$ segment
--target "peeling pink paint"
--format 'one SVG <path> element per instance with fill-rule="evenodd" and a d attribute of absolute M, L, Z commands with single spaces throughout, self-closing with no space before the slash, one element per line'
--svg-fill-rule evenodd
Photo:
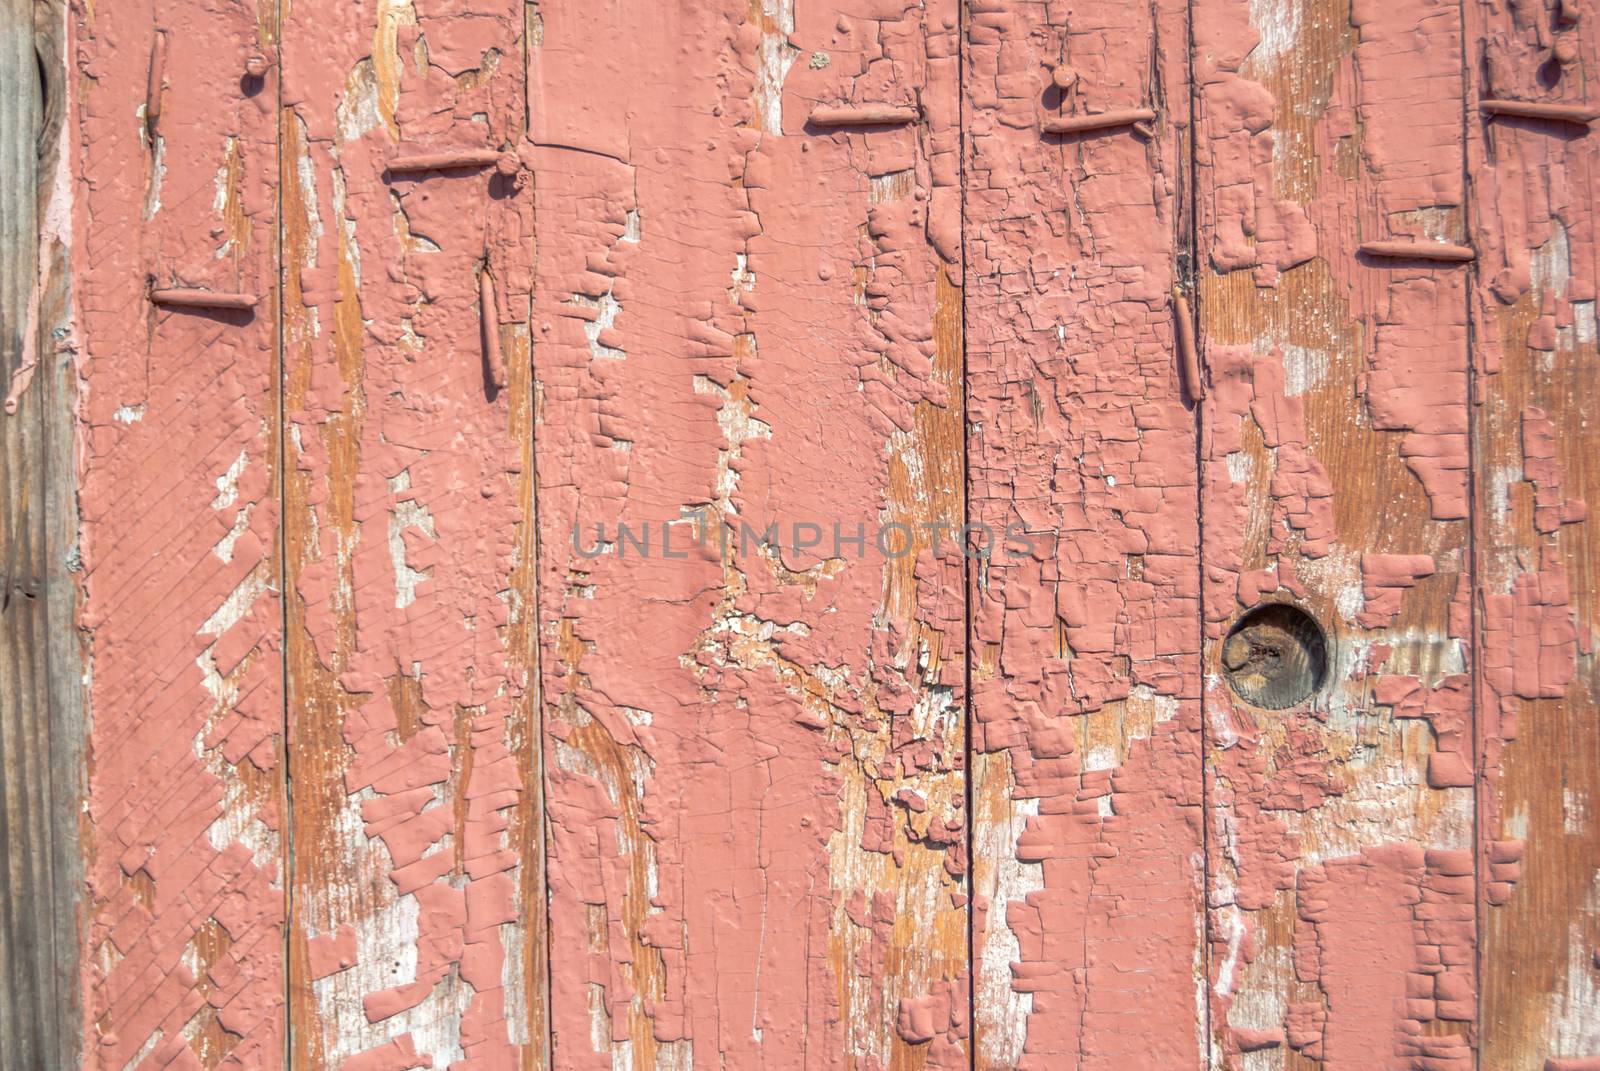
<path fill-rule="evenodd" d="M 964 1017 L 914 1010 L 964 986 L 962 757 L 963 568 L 952 530 L 960 524 L 959 292 L 940 277 L 959 256 L 956 5 L 727 3 L 675 7 L 625 2 L 593 9 L 546 4 L 531 67 L 539 237 L 536 285 L 544 670 L 551 828 L 551 956 L 571 973 L 552 990 L 556 1063 L 562 1067 L 663 1066 L 964 1066 Z M 871 545 L 834 554 L 830 527 L 937 521 L 952 526 L 937 551 L 919 531 L 914 560 L 887 564 Z M 902 109 L 916 103 L 920 123 L 824 128 L 813 108 Z M 756 533 L 819 524 L 828 549 L 755 550 Z M 616 526 L 650 530 L 655 555 L 625 544 Z M 938 454 L 926 429 L 954 423 Z M 602 539 L 612 551 L 580 557 Z"/>
<path fill-rule="evenodd" d="M 1470 98 L 1483 112 L 1466 123 L 1474 231 L 1483 236 L 1473 292 L 1475 396 L 1481 411 L 1477 524 L 1481 576 L 1476 594 L 1478 623 L 1479 876 L 1485 911 L 1483 1002 L 1484 1060 L 1519 1071 L 1569 1071 L 1596 1066 L 1600 1042 L 1588 1009 L 1595 913 L 1587 898 L 1593 880 L 1593 831 L 1583 810 L 1592 778 L 1583 768 L 1588 751 L 1561 741 L 1586 734 L 1594 718 L 1591 543 L 1585 501 L 1595 493 L 1588 471 L 1587 419 L 1568 400 L 1593 393 L 1586 380 L 1593 361 L 1597 258 L 1594 144 L 1581 125 L 1515 117 L 1497 103 L 1510 100 L 1524 113 L 1588 110 L 1589 76 L 1600 61 L 1593 29 L 1593 5 L 1564 0 L 1545 9 L 1468 3 L 1466 28 L 1480 58 L 1467 66 Z"/>
<path fill-rule="evenodd" d="M 1192 1067 L 1205 1063 L 1201 1000 L 1197 1002 L 1200 823 L 1198 621 L 1193 416 L 1182 404 L 1171 297 L 1184 238 L 1179 137 L 1187 121 L 1187 22 L 1184 5 L 1056 4 L 994 2 L 974 5 L 968 29 L 965 191 L 971 511 L 995 531 L 1016 523 L 1031 535 L 1035 553 L 1020 559 L 992 559 L 972 576 L 975 841 L 976 1045 L 981 1068 Z M 1157 107 L 1152 141 L 1127 128 L 1055 136 L 1039 130 L 1057 116 Z"/>
<path fill-rule="evenodd" d="M 1249 708 L 1217 677 L 1205 689 L 1210 792 L 1211 1006 L 1216 1064 L 1239 1069 L 1268 1048 L 1317 1060 L 1328 1068 L 1469 1068 L 1473 1062 L 1475 929 L 1469 793 L 1474 782 L 1470 674 L 1446 671 L 1472 638 L 1466 600 L 1470 563 L 1463 524 L 1468 508 L 1466 269 L 1453 263 L 1369 256 L 1395 242 L 1462 242 L 1461 31 L 1457 8 L 1437 3 L 1354 3 L 1348 20 L 1229 0 L 1196 4 L 1200 245 L 1218 276 L 1201 282 L 1201 328 L 1211 385 L 1202 440 L 1206 628 L 1213 652 L 1242 609 L 1277 599 L 1308 606 L 1331 636 L 1330 680 L 1309 704 L 1272 713 Z M 1293 87 L 1293 101 L 1278 101 L 1268 85 Z M 1229 275 L 1251 268 L 1248 291 Z"/>
<path fill-rule="evenodd" d="M 1535 485 L 1534 526 L 1539 533 L 1546 535 L 1556 532 L 1563 525 L 1583 522 L 1587 517 L 1586 502 L 1562 498 L 1563 469 L 1556 455 L 1556 427 L 1543 410 L 1529 405 L 1522 413 L 1523 478 Z"/>
<path fill-rule="evenodd" d="M 154 307 L 146 296 L 153 285 L 271 292 L 274 286 L 275 117 L 236 89 L 243 56 L 259 32 L 254 13 L 240 7 L 185 14 L 186 31 L 166 43 L 169 72 L 160 118 L 149 137 L 141 115 L 154 30 L 174 14 L 135 3 L 77 13 L 73 57 L 81 95 L 74 115 L 76 310 L 82 341 L 79 478 L 83 569 L 81 618 L 92 661 L 89 799 L 86 808 L 90 916 L 85 938 L 84 1061 L 95 1068 L 265 1066 L 277 1060 L 284 1038 L 281 764 L 282 670 L 275 536 L 279 515 L 275 435 L 275 329 L 271 316 Z"/>
<path fill-rule="evenodd" d="M 1325 995 L 1326 1005 L 1306 1009 L 1313 1019 L 1321 1017 L 1320 1029 L 1303 1044 L 1291 1043 L 1332 1071 L 1413 1068 L 1471 1068 L 1472 1052 L 1465 1036 L 1429 1034 L 1426 1024 L 1438 1019 L 1471 1021 L 1476 1015 L 1472 970 L 1475 932 L 1472 891 L 1473 860 L 1471 851 L 1424 851 L 1415 845 L 1391 845 L 1301 871 L 1297 891 L 1301 918 L 1312 925 L 1295 943 L 1295 971 L 1302 980 L 1314 983 Z"/>
<path fill-rule="evenodd" d="M 1425 0 L 1160 0 L 1145 9 L 1109 0 L 697 0 L 693 3 L 407 0 L 202 11 L 171 0 L 76 12 L 73 186 L 81 381 L 82 626 L 92 658 L 84 1063 L 95 1068 L 430 1068 L 1240 1068 L 1586 1070 L 1599 1044 L 1584 704 L 1594 673 L 1587 511 L 1597 268 L 1586 71 L 1599 61 L 1585 4 Z M 1271 712 L 1237 698 L 1218 653 L 1244 611 L 1277 601 L 1307 608 L 1327 632 L 1326 680 L 1308 701 Z M 1559 822 L 1531 809 L 1542 765 L 1517 749 L 1548 722 L 1577 725 L 1558 770 Z M 873 539 L 898 528 L 905 556 Z"/>
<path fill-rule="evenodd" d="M 496 162 L 521 146 L 525 127 L 522 4 L 500 3 L 292 7 L 281 29 L 285 160 L 285 393 L 290 465 L 291 717 L 295 811 L 294 943 L 291 997 L 297 1063 L 328 1068 L 429 1058 L 437 1067 L 506 1068 L 544 1047 L 529 1025 L 536 926 L 525 905 L 539 896 L 529 846 L 530 766 L 512 749 L 533 747 L 535 728 L 531 643 L 531 555 L 527 331 L 532 214 L 531 187 L 514 166 L 460 170 L 395 168 L 397 155 L 488 149 Z M 334 971 L 317 942 L 344 949 Z M 515 390 L 499 383 L 516 360 Z M 393 1049 L 402 1031 L 413 1048 Z"/>
<path fill-rule="evenodd" d="M 1436 570 L 1435 562 L 1430 555 L 1365 554 L 1361 560 L 1362 574 L 1363 610 L 1356 620 L 1364 628 L 1377 628 L 1393 624 L 1401 609 L 1401 600 L 1406 591 L 1415 587 L 1418 580 L 1433 575 Z"/>

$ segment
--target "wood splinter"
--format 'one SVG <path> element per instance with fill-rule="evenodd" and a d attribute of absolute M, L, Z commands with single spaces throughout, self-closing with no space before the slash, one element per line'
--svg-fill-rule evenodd
<path fill-rule="evenodd" d="M 1200 368 L 1193 323 L 1189 304 L 1181 290 L 1175 289 L 1173 293 L 1174 301 L 1174 312 L 1180 361 L 1180 373 L 1183 379 L 1183 388 L 1192 400 L 1198 404 L 1206 398 L 1206 391 Z"/>
<path fill-rule="evenodd" d="M 496 149 L 468 149 L 399 156 L 391 160 L 387 166 L 387 172 L 394 174 L 471 169 L 497 164 L 502 154 Z"/>
<path fill-rule="evenodd" d="M 158 30 L 155 34 L 151 57 L 147 86 L 147 97 L 145 111 L 145 122 L 147 130 L 153 130 L 161 113 L 166 51 L 166 33 Z"/>
<path fill-rule="evenodd" d="M 1546 120 L 1587 126 L 1600 115 L 1600 110 L 1588 105 L 1491 99 L 1479 101 L 1479 109 L 1483 114 Z"/>
<path fill-rule="evenodd" d="M 809 123 L 819 127 L 856 127 L 901 125 L 915 122 L 920 117 L 914 107 L 882 104 L 860 105 L 819 105 L 810 112 Z"/>
<path fill-rule="evenodd" d="M 492 278 L 486 266 L 480 273 L 480 313 L 484 346 L 484 354 L 491 384 L 499 390 L 508 387 L 509 379 L 501 349 L 501 329 Z"/>
<path fill-rule="evenodd" d="M 169 288 L 152 290 L 150 300 L 158 306 L 244 310 L 252 310 L 258 302 L 257 296 L 248 293 L 228 292 L 217 292 L 193 288 Z"/>
<path fill-rule="evenodd" d="M 1156 118 L 1156 111 L 1145 108 L 1106 111 L 1098 114 L 1051 117 L 1041 119 L 1041 131 L 1047 134 L 1066 134 L 1123 127 L 1132 127 L 1142 135 L 1148 137 L 1153 131 L 1147 124 Z"/>
<path fill-rule="evenodd" d="M 1475 250 L 1468 246 L 1430 241 L 1379 241 L 1364 243 L 1357 248 L 1359 252 L 1372 257 L 1422 260 L 1455 263 L 1471 262 L 1476 258 Z"/>

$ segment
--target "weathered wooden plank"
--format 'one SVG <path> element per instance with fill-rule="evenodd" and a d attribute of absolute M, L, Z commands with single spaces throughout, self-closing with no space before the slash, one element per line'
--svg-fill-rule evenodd
<path fill-rule="evenodd" d="M 77 379 L 72 347 L 55 344 L 68 337 L 69 167 L 65 117 L 68 94 L 66 5 L 11 2 L 0 6 L 0 123 L 0 324 L 5 333 L 0 373 L 10 404 L 0 418 L 0 753 L 0 866 L 6 893 L 0 900 L 0 1066 L 54 1070 L 79 1066 L 81 1049 L 80 918 L 84 899 L 78 821 L 83 785 L 83 655 L 74 621 L 76 601 L 77 502 L 73 452 Z"/>
<path fill-rule="evenodd" d="M 558 1067 L 966 1067 L 962 563 L 953 532 L 962 524 L 960 291 L 945 267 L 959 262 L 957 12 L 953 3 L 617 3 L 544 5 L 533 70 L 539 248 L 536 285 L 543 673 L 549 743 L 554 1054 Z"/>
<path fill-rule="evenodd" d="M 544 1067 L 541 829 L 533 640 L 532 395 L 527 325 L 532 247 L 531 183 L 516 153 L 526 130 L 524 5 L 516 0 L 420 5 L 385 0 L 369 5 L 296 5 L 282 27 L 286 415 L 289 454 L 285 513 L 293 846 L 289 1001 L 297 1068 Z M 436 159 L 415 170 L 405 160 L 418 154 L 486 153 L 457 167 Z"/>
<path fill-rule="evenodd" d="M 969 5 L 964 98 L 971 522 L 987 527 L 994 550 L 971 573 L 976 1066 L 990 1070 L 1204 1066 L 1198 548 L 1195 421 L 1181 393 L 1172 295 L 1187 248 L 1188 22 L 1186 4 L 1060 3 L 976 0 Z"/>
<path fill-rule="evenodd" d="M 1475 1010 L 1469 592 L 1466 289 L 1469 268 L 1459 262 L 1357 251 L 1366 242 L 1465 242 L 1461 95 L 1462 33 L 1456 4 L 1430 1 L 1198 0 L 1195 7 L 1200 330 L 1209 380 L 1202 453 L 1212 1050 L 1225 1067 L 1469 1068 Z M 1321 629 L 1326 664 L 1318 680 L 1291 663 L 1318 636 L 1262 626 L 1229 638 L 1244 611 L 1261 605 L 1303 608 Z M 1253 703 L 1234 693 L 1232 682 L 1264 690 Z M 1311 697 L 1291 703 L 1299 683 Z"/>
<path fill-rule="evenodd" d="M 1485 99 L 1590 105 L 1599 56 L 1593 29 L 1572 4 L 1533 7 L 1474 2 L 1464 5 L 1469 51 L 1468 149 L 1472 184 L 1471 241 L 1479 253 L 1472 304 L 1477 410 L 1474 423 L 1476 495 L 1480 886 L 1482 893 L 1482 1067 L 1523 1071 L 1559 1066 L 1546 1058 L 1600 1058 L 1600 969 L 1593 955 L 1600 942 L 1600 830 L 1593 813 L 1600 790 L 1600 753 L 1593 744 L 1600 692 L 1592 653 L 1600 592 L 1600 546 L 1586 517 L 1587 503 L 1600 501 L 1600 429 L 1591 410 L 1596 391 L 1596 199 L 1600 192 L 1594 135 L 1579 126 L 1482 113 L 1474 104 Z"/>
<path fill-rule="evenodd" d="M 85 1062 L 94 1067 L 266 1065 L 279 1060 L 283 1041 L 282 701 L 276 532 L 279 514 L 276 366 L 276 79 L 242 80 L 250 52 L 271 45 L 275 4 L 206 7 L 162 2 L 75 7 L 76 98 L 72 118 L 76 318 L 83 391 L 79 412 L 82 596 L 80 619 L 92 660 L 89 798 L 84 816 L 91 914 L 84 959 Z M 149 298 L 157 286 L 262 294 L 254 311 L 158 307 Z M 160 50 L 167 63 L 153 78 L 151 57 Z"/>

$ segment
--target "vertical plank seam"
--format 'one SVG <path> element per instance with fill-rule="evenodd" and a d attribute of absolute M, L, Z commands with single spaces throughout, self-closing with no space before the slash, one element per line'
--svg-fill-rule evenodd
<path fill-rule="evenodd" d="M 28 687 L 27 673 L 18 671 L 32 644 L 20 645 L 32 598 L 19 599 L 12 610 L 13 594 L 23 587 L 18 577 L 20 536 L 28 528 L 26 514 L 14 506 L 18 491 L 8 482 L 0 508 L 0 536 L 6 553 L 0 564 L 0 635 L 5 669 L 12 678 L 0 696 L 0 764 L 15 783 L 22 768 L 11 748 L 25 753 L 30 733 L 28 703 L 21 693 Z M 37 951 L 18 946 L 15 936 L 21 927 L 16 897 L 8 896 L 0 914 L 0 963 L 9 991 L 0 1007 L 0 1063 L 13 1051 L 26 1055 L 31 1045 L 43 1051 L 49 1028 L 40 1023 L 16 1024 L 10 1020 L 21 1011 L 17 994 L 28 990 L 15 984 L 24 978 L 30 951 L 37 964 Z M 25 875 L 18 885 L 30 884 L 26 866 L 32 824 L 28 820 L 25 782 L 14 791 L 0 792 L 0 873 L 10 886 L 17 870 Z M 0 168 L 9 172 L 13 160 L 23 172 L 22 124 L 31 118 L 30 100 L 25 92 L 13 92 L 0 115 Z M 37 224 L 35 201 L 22 192 L 14 198 L 22 217 L 35 213 L 28 226 L 6 227 L 16 240 L 7 239 L 0 253 L 4 260 L 37 265 L 36 251 L 29 248 L 28 241 Z M 7 417 L 6 437 L 26 447 L 26 422 L 33 418 L 33 404 Z M 9 325 L 0 343 L 0 382 L 11 382 L 12 332 Z M 8 3 L 0 11 L 0 19 L 8 39 L 16 38 L 20 4 Z M 26 476 L 27 457 L 12 458 L 9 448 L 0 453 L 0 464 L 9 478 L 14 463 Z M 18 366 L 23 362 L 27 344 L 24 329 L 15 331 Z M 14 281 L 8 280 L 0 299 L 12 314 Z M 15 1037 L 3 1036 L 8 1027 Z M 32 403 L 40 401 L 36 390 Z"/>
<path fill-rule="evenodd" d="M 1194 426 L 1195 503 L 1197 548 L 1195 561 L 1197 590 L 1195 626 L 1197 639 L 1195 677 L 1198 688 L 1199 728 L 1201 878 L 1201 965 L 1203 1046 L 1200 1060 L 1207 1069 L 1214 1065 L 1212 1014 L 1212 913 L 1210 909 L 1211 870 L 1209 748 L 1209 726 L 1206 707 L 1207 690 L 1205 681 L 1206 625 L 1205 435 L 1207 431 L 1198 384 L 1191 385 Z M 1200 188 L 1198 172 L 1198 143 L 1201 115 L 1200 96 L 1195 71 L 1196 46 L 1194 0 L 1186 0 L 1186 62 L 1185 79 L 1189 94 L 1188 149 L 1188 200 L 1184 210 L 1179 212 L 1179 227 L 1187 225 L 1187 264 L 1181 265 L 1180 280 L 1190 291 L 1191 330 L 1201 357 L 1196 363 L 1201 382 L 1206 373 L 1203 358 L 1205 341 L 1198 327 L 1203 323 L 1201 297 L 1196 281 L 1200 269 L 1199 252 L 1198 203 Z"/>
<path fill-rule="evenodd" d="M 966 911 L 968 1034 L 968 1071 L 977 1071 L 979 1038 L 976 980 L 978 969 L 976 930 L 976 865 L 973 724 L 973 659 L 976 648 L 973 624 L 973 560 L 962 545 L 964 643 L 963 648 L 963 791 L 966 849 L 965 885 L 967 894 Z M 961 360 L 962 457 L 961 461 L 963 525 L 974 523 L 971 505 L 970 436 L 970 398 L 967 315 L 968 276 L 966 203 L 967 195 L 966 156 L 967 102 L 965 79 L 969 62 L 968 20 L 971 4 L 963 0 L 958 10 L 957 119 L 958 155 L 958 252 L 961 262 L 962 295 L 960 313 Z"/>
<path fill-rule="evenodd" d="M 535 327 L 539 244 L 538 211 L 538 152 L 534 152 L 524 165 L 527 171 L 532 253 L 529 263 L 528 314 L 528 433 L 531 439 L 530 460 L 533 487 L 527 523 L 532 525 L 533 625 L 531 632 L 533 705 L 532 745 L 536 748 L 533 767 L 537 783 L 527 788 L 538 809 L 536 889 L 522 893 L 525 904 L 536 895 L 544 926 L 527 937 L 528 942 L 537 934 L 541 948 L 527 948 L 525 955 L 542 960 L 538 993 L 524 995 L 531 1015 L 536 1005 L 542 1025 L 539 1068 L 549 1071 L 554 1068 L 553 975 L 553 904 L 548 877 L 549 814 L 545 758 L 546 716 L 543 670 L 543 596 L 542 573 L 543 547 L 540 509 L 539 440 L 539 391 L 538 332 Z M 538 0 L 526 0 L 523 5 L 522 26 L 524 141 L 533 146 L 531 77 L 533 16 L 540 16 Z"/>
<path fill-rule="evenodd" d="M 1469 594 L 1468 634 L 1465 640 L 1469 669 L 1469 752 L 1473 783 L 1471 837 L 1473 892 L 1473 987 L 1474 1021 L 1471 1035 L 1471 1064 L 1481 1070 L 1484 1032 L 1483 1009 L 1483 955 L 1486 918 L 1483 899 L 1481 806 L 1482 792 L 1480 733 L 1480 685 L 1478 581 L 1478 459 L 1475 409 L 1477 364 L 1473 298 L 1478 286 L 1478 261 L 1466 264 L 1463 290 L 1466 379 L 1465 387 L 1467 470 L 1465 494 L 1467 518 L 1465 567 Z M 1461 43 L 1461 108 L 1462 236 L 1465 244 L 1477 248 L 1474 230 L 1474 204 L 1470 152 L 1472 101 L 1472 67 L 1467 0 L 1458 0 L 1459 39 Z"/>
<path fill-rule="evenodd" d="M 40 1056 L 44 1061 L 54 1057 L 64 1071 L 72 1064 L 80 1049 L 74 1042 L 79 1030 L 68 1010 L 79 1008 L 74 993 L 62 993 L 62 987 L 76 988 L 77 942 L 62 942 L 63 915 L 76 927 L 79 892 L 67 886 L 72 876 L 60 872 L 55 837 L 77 828 L 75 808 L 66 787 L 59 782 L 56 760 L 65 745 L 75 765 L 79 751 L 76 742 L 57 737 L 58 719 L 61 714 L 57 687 L 76 688 L 81 677 L 70 664 L 60 667 L 55 660 L 56 644 L 46 637 L 43 641 L 47 696 L 45 735 L 47 753 L 42 757 L 45 788 L 46 818 L 54 835 L 44 846 L 47 887 L 53 895 L 47 938 L 50 965 L 54 971 L 48 989 L 56 996 L 47 1012 L 49 1019 Z M 47 569 L 43 577 L 40 595 L 44 602 L 47 624 L 54 615 L 58 547 L 53 537 L 55 527 L 48 522 L 56 494 L 56 479 L 72 480 L 71 470 L 57 474 L 49 444 L 51 415 L 62 400 L 57 398 L 58 366 L 54 361 L 41 370 L 43 381 L 35 391 L 40 410 L 42 491 L 46 497 L 44 543 Z M 36 141 L 34 181 L 35 205 L 35 276 L 33 282 L 41 314 L 34 325 L 36 352 L 58 358 L 42 311 L 46 295 L 42 292 L 49 280 L 42 270 L 44 262 L 37 200 L 43 180 L 44 153 Z M 40 69 L 40 135 L 49 132 L 48 102 L 44 97 L 44 57 L 40 52 L 38 26 L 28 26 L 31 49 Z M 62 813 L 74 820 L 59 828 L 54 819 Z M 61 11 L 63 35 L 69 8 L 62 4 Z M 79 838 L 71 837 L 70 849 L 76 854 Z M 67 43 L 63 36 L 61 58 L 65 61 Z M 75 641 L 76 629 L 68 627 L 69 638 Z M 55 4 L 44 6 L 47 15 Z M 63 90 L 68 80 L 63 70 Z"/>
<path fill-rule="evenodd" d="M 292 1014 L 294 978 L 293 944 L 295 920 L 294 899 L 296 868 L 291 708 L 290 609 L 288 556 L 288 463 L 286 408 L 287 379 L 285 334 L 286 300 L 286 218 L 283 188 L 284 184 L 284 53 L 282 0 L 273 5 L 275 65 L 274 136 L 274 266 L 275 270 L 274 383 L 277 450 L 277 569 L 280 634 L 280 687 L 282 703 L 282 774 L 283 794 L 281 873 L 283 895 L 282 952 L 284 1027 L 282 1034 L 282 1066 L 292 1071 L 296 1025 Z"/>
<path fill-rule="evenodd" d="M 46 702 L 44 734 L 45 754 L 40 756 L 44 785 L 43 798 L 47 836 L 43 849 L 45 887 L 56 893 L 61 876 L 57 870 L 53 841 L 54 817 L 59 810 L 61 786 L 57 783 L 53 760 L 57 747 L 54 720 L 58 711 L 55 696 L 56 667 L 50 658 L 52 645 L 44 639 L 44 655 Z M 47 444 L 54 391 L 47 388 L 54 383 L 54 367 L 46 365 L 42 383 L 34 390 L 39 412 L 41 492 L 48 502 L 53 495 L 55 474 Z M 34 307 L 42 309 L 44 296 L 41 291 L 47 281 L 43 271 L 41 220 L 38 208 L 42 162 L 36 141 L 32 188 L 34 198 L 33 275 Z M 40 1039 L 39 1059 L 48 1060 L 53 1049 L 57 1053 L 70 1025 L 56 1000 L 50 1001 Z M 42 527 L 45 574 L 39 578 L 46 622 L 50 620 L 51 601 L 49 593 L 55 582 L 55 548 L 47 521 Z M 59 973 L 66 950 L 59 942 L 59 924 L 64 902 L 58 898 L 52 906 L 46 934 L 47 962 Z M 42 315 L 32 324 L 36 354 L 55 356 L 53 347 L 46 348 L 47 329 Z M 36 63 L 40 63 L 37 32 L 29 20 L 27 39 Z M 41 80 L 38 118 L 41 134 L 46 128 Z M 6 599 L 11 597 L 15 577 L 7 575 Z M 51 990 L 55 990 L 59 979 L 52 979 Z"/>

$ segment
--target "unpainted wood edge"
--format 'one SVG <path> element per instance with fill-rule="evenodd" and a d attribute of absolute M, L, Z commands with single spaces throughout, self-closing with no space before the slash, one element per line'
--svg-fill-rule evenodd
<path fill-rule="evenodd" d="M 526 661 L 532 676 L 530 736 L 533 743 L 532 768 L 536 778 L 531 797 L 537 809 L 536 850 L 538 869 L 534 880 L 523 887 L 530 947 L 526 953 L 534 962 L 528 973 L 537 982 L 525 996 L 527 1025 L 531 1036 L 536 1032 L 536 1056 L 529 1071 L 548 1071 L 554 1067 L 554 1031 L 551 994 L 554 968 L 550 956 L 552 900 L 549 877 L 549 807 L 546 756 L 547 731 L 542 659 L 544 655 L 538 622 L 543 602 L 540 589 L 542 548 L 538 485 L 540 387 L 539 343 L 536 334 L 530 333 L 526 358 L 530 365 L 528 388 L 530 451 L 534 473 L 534 487 L 525 523 L 532 525 L 534 627 L 529 633 Z M 525 4 L 520 49 L 525 72 L 531 72 L 535 43 L 543 36 L 537 4 Z M 523 77 L 523 139 L 532 138 L 533 99 L 530 93 L 531 78 Z M 538 173 L 530 169 L 527 175 L 529 198 L 537 200 Z M 530 287 L 525 310 L 530 329 L 533 322 L 534 290 Z M 531 238 L 537 250 L 537 223 Z"/>
<path fill-rule="evenodd" d="M 67 76 L 68 8 L 65 0 L 3 0 L 0 10 L 0 180 L 13 194 L 0 194 L 0 213 L 22 215 L 0 230 L 0 259 L 12 281 L 0 286 L 0 323 L 7 324 L 0 369 L 18 401 L 16 415 L 0 415 L 0 448 L 7 480 L 0 490 L 0 547 L 5 575 L 0 642 L 11 664 L 32 670 L 0 683 L 0 762 L 8 778 L 26 775 L 0 796 L 0 850 L 9 884 L 0 951 L 4 1036 L 0 1036 L 0 1065 L 52 1071 L 80 1067 L 82 1044 L 80 956 L 85 910 L 79 815 L 85 782 L 84 653 L 76 625 L 77 581 L 76 423 L 77 375 L 72 343 L 68 248 L 52 238 L 40 252 L 41 225 L 61 167 L 69 166 L 65 133 L 71 86 Z M 31 383 L 10 382 L 27 349 L 37 358 Z M 22 344 L 30 321 L 33 347 Z M 27 315 L 37 286 L 36 316 Z"/>

